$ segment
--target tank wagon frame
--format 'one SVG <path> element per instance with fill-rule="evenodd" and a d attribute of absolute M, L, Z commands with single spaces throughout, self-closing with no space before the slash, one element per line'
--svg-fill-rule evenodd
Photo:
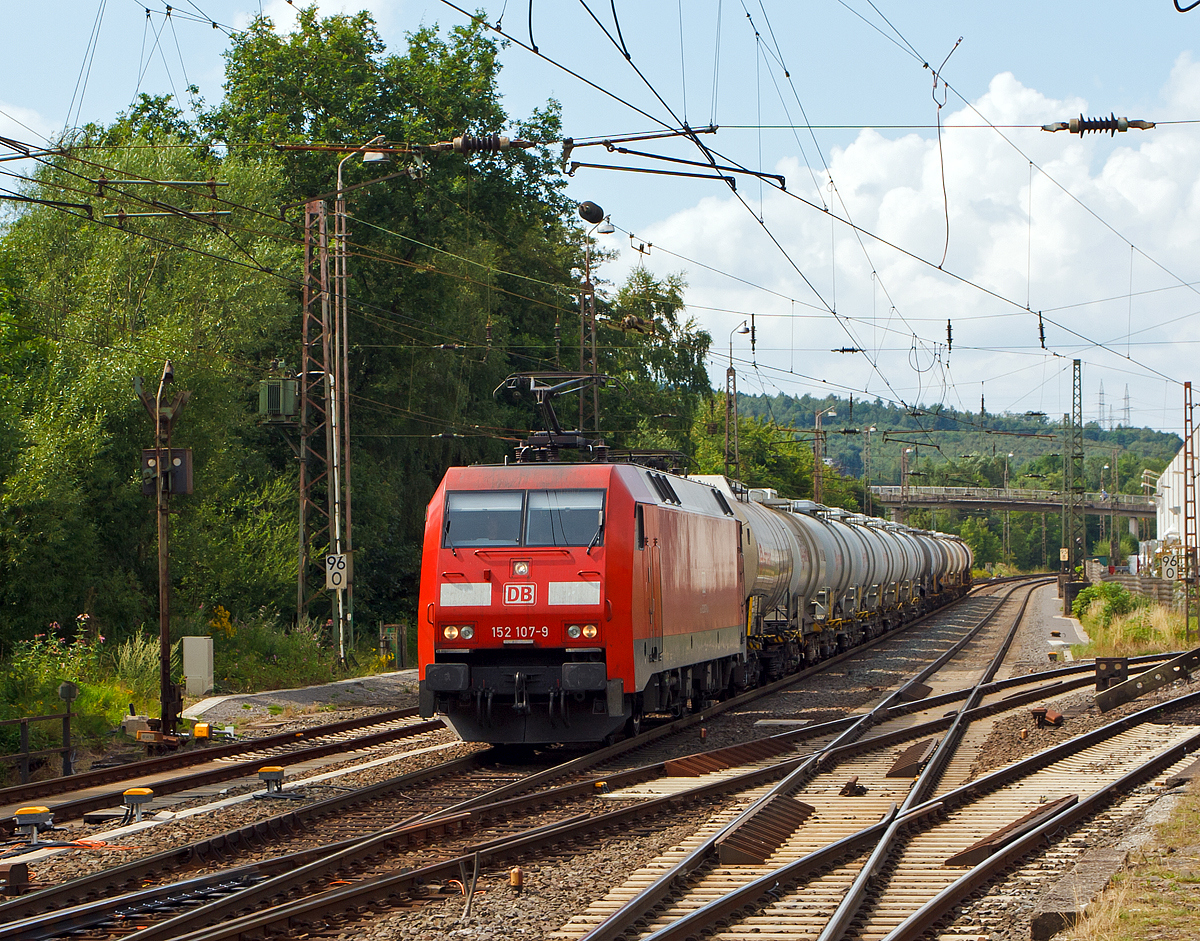
<path fill-rule="evenodd" d="M 962 595 L 969 588 L 972 557 L 959 537 L 922 531 L 806 501 L 784 500 L 770 490 L 748 490 L 722 476 L 680 477 L 633 464 L 529 464 L 451 468 L 432 499 L 426 516 L 418 631 L 421 714 L 441 713 L 465 740 L 504 743 L 592 742 L 636 731 L 645 714 L 677 714 L 805 666 L 874 637 Z"/>

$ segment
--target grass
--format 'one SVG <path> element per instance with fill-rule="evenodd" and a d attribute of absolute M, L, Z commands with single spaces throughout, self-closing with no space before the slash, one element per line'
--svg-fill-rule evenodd
<path fill-rule="evenodd" d="M 1101 657 L 1125 657 L 1181 650 L 1185 648 L 1184 624 L 1183 615 L 1158 604 L 1140 604 L 1127 614 L 1111 614 L 1104 599 L 1096 598 L 1082 612 L 1080 620 L 1090 639 L 1090 643 L 1072 646 L 1072 653 L 1078 659 Z"/>
<path fill-rule="evenodd" d="M 1089 910 L 1088 916 L 1073 929 L 1056 936 L 1066 941 L 1189 941 L 1200 936 L 1200 791 L 1194 782 L 1190 790 L 1167 822 L 1156 827 L 1153 839 L 1136 854 L 1127 870 L 1120 874 Z"/>
<path fill-rule="evenodd" d="M 59 624 L 51 624 L 46 633 L 15 644 L 9 657 L 0 663 L 0 719 L 61 713 L 65 706 L 56 693 L 63 680 L 79 685 L 79 697 L 73 705 L 72 738 L 84 749 L 102 752 L 132 702 L 137 713 L 159 716 L 160 656 L 158 635 L 143 629 L 131 632 L 116 644 L 107 639 L 85 614 L 76 619 L 74 639 L 68 640 Z M 376 673 L 394 669 L 394 664 L 363 644 L 343 667 L 324 629 L 311 623 L 296 627 L 282 623 L 278 615 L 265 609 L 244 620 L 233 618 L 219 606 L 212 612 L 201 611 L 179 621 L 180 634 L 213 636 L 215 693 L 246 693 L 319 684 L 341 677 Z M 61 721 L 50 721 L 31 726 L 30 750 L 50 749 L 60 743 Z M 19 751 L 19 729 L 0 726 L 0 754 Z M 182 682 L 182 670 L 177 643 L 172 664 L 173 680 Z"/>

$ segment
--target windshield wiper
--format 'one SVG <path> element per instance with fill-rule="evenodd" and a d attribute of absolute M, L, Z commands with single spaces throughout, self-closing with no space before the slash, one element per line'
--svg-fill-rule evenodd
<path fill-rule="evenodd" d="M 602 521 L 598 526 L 596 532 L 589 543 L 585 554 L 590 556 L 591 551 L 598 543 L 604 529 L 604 524 Z"/>

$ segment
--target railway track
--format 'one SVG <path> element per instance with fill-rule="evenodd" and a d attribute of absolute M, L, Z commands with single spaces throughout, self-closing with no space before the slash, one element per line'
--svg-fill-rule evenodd
<path fill-rule="evenodd" d="M 951 890 L 976 891 L 982 876 L 969 880 L 963 874 L 1016 840 L 1027 849 L 1026 833 L 1069 826 L 1119 792 L 1200 746 L 1200 733 L 1193 727 L 1169 729 L 1151 724 L 1161 710 L 1151 708 L 968 784 L 969 765 L 960 750 L 971 722 L 984 712 L 983 701 L 1020 616 L 1005 640 L 940 737 L 916 742 L 897 757 L 894 747 L 861 749 L 888 736 L 847 746 L 853 727 L 774 787 L 749 795 L 748 805 L 719 814 L 680 851 L 645 870 L 562 928 L 557 936 L 598 941 L 620 938 L 680 939 L 710 935 L 730 941 L 804 936 L 822 939 L 918 937 L 963 898 Z"/>
<path fill-rule="evenodd" d="M 694 757 L 702 762 L 742 760 L 733 775 L 698 783 L 694 775 L 670 776 L 682 768 L 661 764 L 619 774 L 603 782 L 619 792 L 642 781 L 674 781 L 667 794 L 638 800 L 620 799 L 617 811 L 583 807 L 596 803 L 595 792 L 599 778 L 482 805 L 471 811 L 454 811 L 403 824 L 359 842 L 348 840 L 230 869 L 201 873 L 153 888 L 113 896 L 113 883 L 140 884 L 147 878 L 145 865 L 109 875 L 106 885 L 74 886 L 75 897 L 86 894 L 85 889 L 106 895 L 101 901 L 66 907 L 64 894 L 33 896 L 0 909 L 0 915 L 10 920 L 9 936 L 15 939 L 45 938 L 69 928 L 76 935 L 93 925 L 99 938 L 131 918 L 144 925 L 186 906 L 208 902 L 206 911 L 175 917 L 215 919 L 318 878 L 353 879 L 369 893 L 378 881 L 389 886 L 392 896 L 412 894 L 421 899 L 420 885 L 463 875 L 461 870 L 479 854 L 483 861 L 573 841 L 577 844 L 649 822 L 724 793 L 734 793 L 781 777 L 833 731 L 818 727 L 803 739 L 795 733 L 784 733 L 769 744 L 778 754 L 761 757 L 767 742 L 746 743 L 737 757 L 730 748 Z M 418 854 L 448 853 L 446 860 L 394 876 L 395 870 L 410 861 L 415 846 Z M 177 921 L 138 931 L 139 939 L 173 938 L 181 925 Z M 20 917 L 33 907 L 48 910 L 42 918 Z M 1041 683 L 1041 693 L 1062 687 L 1058 680 Z M 159 863 L 165 866 L 182 854 L 175 853 Z M 858 747 L 872 747 L 872 738 Z"/>
<path fill-rule="evenodd" d="M 320 920 L 322 910 L 368 903 L 395 905 L 422 898 L 422 887 L 456 877 L 462 882 L 475 867 L 543 846 L 586 845 L 602 832 L 617 833 L 726 794 L 766 787 L 829 748 L 854 720 L 843 720 L 786 732 L 742 747 L 696 757 L 695 761 L 724 763 L 726 771 L 702 782 L 670 760 L 586 778 L 582 770 L 620 759 L 620 745 L 529 776 L 519 772 L 483 781 L 479 755 L 459 762 L 458 773 L 475 779 L 477 796 L 449 805 L 436 794 L 458 789 L 448 768 L 434 769 L 388 783 L 396 793 L 418 789 L 429 799 L 420 817 L 364 837 L 359 830 L 362 820 L 378 819 L 379 813 L 363 795 L 335 798 L 249 828 L 85 880 L 0 906 L 0 918 L 27 932 L 13 937 L 49 937 L 47 925 L 62 926 L 63 906 L 99 895 L 100 902 L 83 902 L 70 922 L 78 932 L 90 918 L 102 936 L 116 924 L 145 923 L 153 911 L 163 917 L 182 904 L 194 909 L 136 933 L 147 940 L 187 935 L 189 925 L 219 922 L 204 929 L 204 937 L 233 937 L 259 930 L 273 918 Z M 949 702 L 970 700 L 974 691 L 961 688 L 920 702 L 905 702 L 901 690 L 889 698 L 872 736 L 856 747 L 890 748 L 893 741 L 934 732 L 945 717 L 929 718 Z M 267 841 L 275 852 L 282 847 L 272 836 L 312 830 L 319 823 L 323 847 L 298 850 L 284 856 L 204 872 L 135 893 L 118 894 L 123 887 L 143 884 L 150 872 L 176 873 L 218 853 L 246 852 L 255 842 Z M 1090 682 L 1091 674 L 1074 667 L 1045 678 L 990 683 L 969 710 L 977 717 Z M 269 906 L 250 929 L 236 913 L 332 878 L 354 884 L 311 900 Z M 666 793 L 635 793 L 637 786 L 671 780 Z M 567 777 L 573 783 L 538 789 L 547 782 Z M 956 653 L 970 652 L 972 641 L 965 637 Z M 395 873 L 397 864 L 415 864 L 409 873 Z M 444 859 L 420 866 L 436 853 Z M 1037 687 L 1012 696 L 1019 686 Z M 58 915 L 39 919 L 38 910 Z M 664 729 L 646 734 L 666 738 Z M 610 795 L 597 797 L 598 784 Z M 611 809 L 618 794 L 620 810 Z"/>
<path fill-rule="evenodd" d="M 11 826 L 12 813 L 30 802 L 49 805 L 58 823 L 81 818 L 86 812 L 121 806 L 123 790 L 132 783 L 152 787 L 157 798 L 256 775 L 265 763 L 287 767 L 399 741 L 445 729 L 439 720 L 420 720 L 415 709 L 403 709 L 229 745 L 158 757 L 115 767 L 0 790 L 0 826 Z M 198 765 L 203 767 L 175 776 L 174 770 Z"/>

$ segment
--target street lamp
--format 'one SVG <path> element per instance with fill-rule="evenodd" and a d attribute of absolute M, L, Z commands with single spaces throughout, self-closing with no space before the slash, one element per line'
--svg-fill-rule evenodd
<path fill-rule="evenodd" d="M 822 416 L 827 414 L 836 418 L 836 406 L 831 406 L 816 413 L 815 418 L 814 453 L 814 502 L 820 504 L 822 500 L 823 482 L 823 440 L 821 426 Z"/>
<path fill-rule="evenodd" d="M 584 240 L 585 256 L 584 277 L 580 297 L 580 372 L 598 373 L 595 319 L 595 292 L 590 270 L 590 243 L 593 234 L 611 234 L 616 230 L 599 205 L 590 201 L 584 201 L 577 206 L 580 217 L 593 225 L 586 231 Z M 599 408 L 598 385 L 592 384 L 594 430 L 599 433 Z M 578 427 L 581 433 L 585 430 L 584 413 L 585 394 L 581 388 L 580 394 Z M 590 364 L 588 357 L 588 346 L 590 332 Z"/>
<path fill-rule="evenodd" d="M 740 456 L 738 442 L 736 391 L 736 372 L 733 365 L 732 344 L 734 335 L 744 335 L 750 333 L 748 322 L 744 320 L 729 333 L 729 362 L 726 379 L 725 440 L 725 476 L 730 477 L 730 434 L 732 425 L 735 476 L 740 479 Z"/>
<path fill-rule="evenodd" d="M 348 275 L 347 271 L 348 219 L 342 173 L 345 163 L 356 155 L 363 155 L 364 162 L 381 163 L 388 161 L 386 152 L 370 151 L 371 147 L 384 141 L 386 135 L 377 135 L 343 157 L 337 165 L 335 200 L 335 239 L 333 285 L 334 305 L 333 318 L 336 332 L 340 339 L 332 350 L 333 389 L 325 380 L 327 413 L 329 417 L 332 448 L 330 459 L 330 480 L 333 491 L 331 549 L 334 554 L 348 556 L 346 587 L 336 590 L 339 663 L 345 661 L 345 643 L 347 634 L 353 639 L 352 513 L 351 508 L 348 341 Z"/>

